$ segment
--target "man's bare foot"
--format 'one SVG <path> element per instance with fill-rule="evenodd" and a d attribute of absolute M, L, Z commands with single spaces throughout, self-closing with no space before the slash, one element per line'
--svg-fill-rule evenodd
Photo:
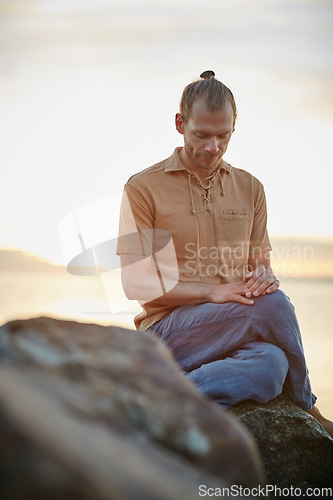
<path fill-rule="evenodd" d="M 311 409 L 306 412 L 308 413 L 316 419 L 321 424 L 331 437 L 333 437 L 333 422 L 325 418 L 320 412 L 318 408 L 314 405 Z"/>

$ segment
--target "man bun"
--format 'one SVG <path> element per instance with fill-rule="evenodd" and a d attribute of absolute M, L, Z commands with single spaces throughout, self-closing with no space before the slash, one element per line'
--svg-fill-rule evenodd
<path fill-rule="evenodd" d="M 199 79 L 189 84 L 184 88 L 180 102 L 179 110 L 184 122 L 187 123 L 191 115 L 193 104 L 197 99 L 203 99 L 206 105 L 208 111 L 213 112 L 221 111 L 225 109 L 226 104 L 230 103 L 233 111 L 233 123 L 235 124 L 237 113 L 236 104 L 232 93 L 229 88 L 225 86 L 222 82 L 215 78 L 215 73 L 211 70 L 206 70 L 201 74 Z"/>
<path fill-rule="evenodd" d="M 207 70 L 202 73 L 201 72 L 200 78 L 205 79 L 209 79 L 215 77 L 215 75 L 214 71 L 211 70 Z"/>

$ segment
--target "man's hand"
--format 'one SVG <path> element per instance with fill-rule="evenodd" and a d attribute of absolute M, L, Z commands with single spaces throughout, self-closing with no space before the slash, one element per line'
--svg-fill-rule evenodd
<path fill-rule="evenodd" d="M 245 295 L 249 298 L 253 296 L 255 297 L 276 291 L 280 287 L 280 282 L 273 273 L 270 267 L 266 268 L 263 266 L 259 266 L 253 271 L 247 272 L 245 276 L 245 281 L 247 281 L 245 288 Z"/>
<path fill-rule="evenodd" d="M 246 292 L 245 291 L 247 285 L 244 281 L 234 283 L 217 285 L 213 286 L 211 293 L 210 292 L 209 302 L 216 303 L 238 302 L 247 305 L 253 305 L 255 300 L 245 297 Z"/>

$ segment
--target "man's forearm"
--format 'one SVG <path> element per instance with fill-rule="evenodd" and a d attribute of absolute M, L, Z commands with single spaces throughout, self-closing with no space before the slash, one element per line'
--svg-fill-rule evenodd
<path fill-rule="evenodd" d="M 136 300 L 142 303 L 146 302 L 173 306 L 177 306 L 194 304 L 198 304 L 210 301 L 210 296 L 213 290 L 213 285 L 199 282 L 192 282 L 181 281 L 168 277 L 158 275 L 155 270 L 147 269 L 141 269 L 141 273 L 135 272 L 128 268 L 122 268 L 122 277 L 123 287 L 126 295 L 129 299 Z"/>
<path fill-rule="evenodd" d="M 214 284 L 190 281 L 181 281 L 164 273 L 157 273 L 155 268 L 151 260 L 147 259 L 139 261 L 133 258 L 127 257 L 122 263 L 122 275 L 123 287 L 126 295 L 129 299 L 138 300 L 141 304 L 146 303 L 171 306 L 194 305 L 209 302 L 218 303 L 233 302 L 240 302 L 249 305 L 253 305 L 253 300 L 245 297 L 245 292 L 246 282 L 242 281 L 234 283 L 213 285 Z"/>
<path fill-rule="evenodd" d="M 208 284 L 200 282 L 190 282 L 178 281 L 173 288 L 151 302 L 171 306 L 194 305 L 202 303 L 211 302 L 211 298 L 215 285 Z"/>

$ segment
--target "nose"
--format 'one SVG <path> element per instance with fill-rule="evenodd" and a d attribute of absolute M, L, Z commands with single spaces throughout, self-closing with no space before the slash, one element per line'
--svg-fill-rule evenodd
<path fill-rule="evenodd" d="M 204 150 L 212 154 L 217 153 L 219 149 L 218 142 L 216 137 L 211 137 L 207 142 Z"/>

